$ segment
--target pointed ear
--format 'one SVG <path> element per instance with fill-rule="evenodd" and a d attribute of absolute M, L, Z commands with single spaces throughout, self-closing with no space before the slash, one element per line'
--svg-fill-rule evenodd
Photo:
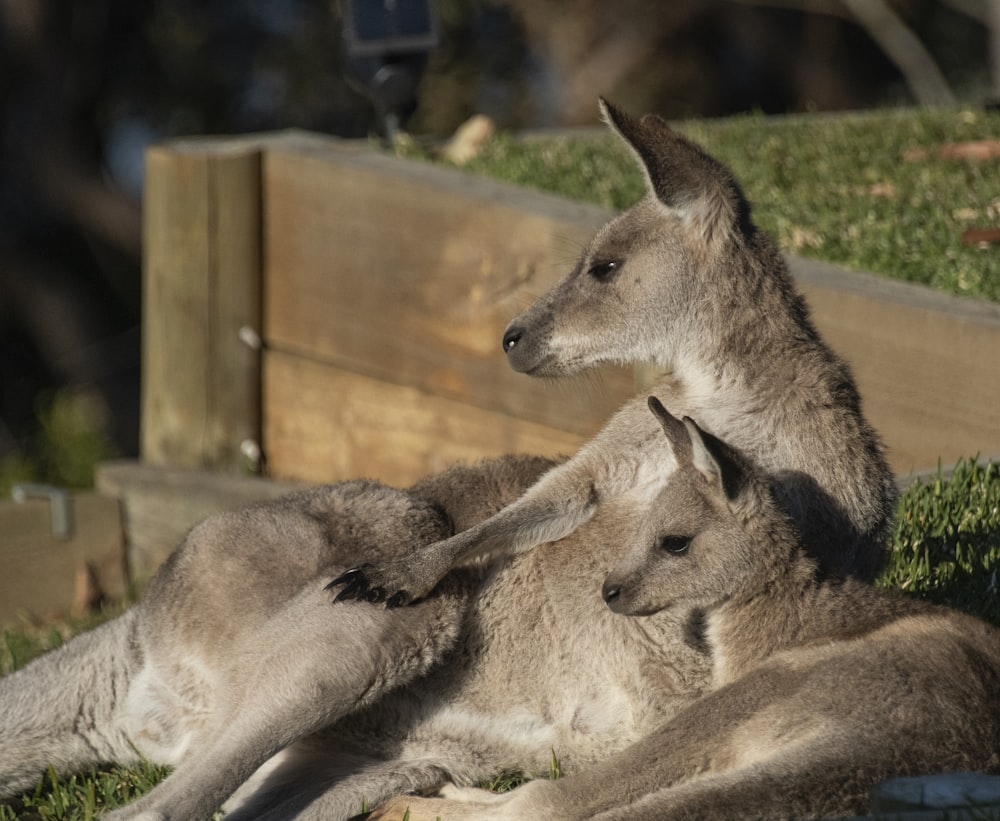
<path fill-rule="evenodd" d="M 647 181 L 647 186 L 660 202 L 688 224 L 710 245 L 727 236 L 749 218 L 749 206 L 728 170 L 696 145 L 678 134 L 660 117 L 649 114 L 638 120 L 600 97 L 599 102 L 602 118 L 621 137 L 638 159 Z"/>
<path fill-rule="evenodd" d="M 747 481 L 750 468 L 741 455 L 718 438 L 704 431 L 690 417 L 683 417 L 683 423 L 691 443 L 694 466 L 708 481 L 722 493 L 729 502 L 735 501 L 741 494 Z"/>
<path fill-rule="evenodd" d="M 712 452 L 706 444 L 703 433 L 696 423 L 689 417 L 683 417 L 683 424 L 690 441 L 692 449 L 694 466 L 712 485 L 722 489 L 723 485 L 721 468 Z"/>
<path fill-rule="evenodd" d="M 680 465 L 692 463 L 693 456 L 691 446 L 691 440 L 685 428 L 685 424 L 668 412 L 657 397 L 650 395 L 647 400 L 648 406 L 660 423 L 665 434 Z"/>

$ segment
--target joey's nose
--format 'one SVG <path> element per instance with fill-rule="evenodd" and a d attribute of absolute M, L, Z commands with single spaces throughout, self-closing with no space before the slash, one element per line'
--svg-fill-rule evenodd
<path fill-rule="evenodd" d="M 605 582 L 602 589 L 602 595 L 604 600 L 608 605 L 613 607 L 613 605 L 619 598 L 621 594 L 621 585 L 610 582 Z"/>
<path fill-rule="evenodd" d="M 523 333 L 520 329 L 511 327 L 505 332 L 502 343 L 504 352 L 509 353 L 518 343 L 521 340 Z"/>

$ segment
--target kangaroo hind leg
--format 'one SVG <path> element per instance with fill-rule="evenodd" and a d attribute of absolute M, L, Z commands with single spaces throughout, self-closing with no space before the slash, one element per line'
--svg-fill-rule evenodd
<path fill-rule="evenodd" d="M 595 821 L 703 821 L 713 819 L 765 821 L 792 818 L 836 817 L 865 814 L 874 784 L 899 770 L 892 768 L 880 768 L 876 763 L 881 756 L 878 752 L 846 748 L 838 753 L 824 754 L 795 745 L 766 761 L 736 769 L 704 774 L 648 794 L 630 803 L 623 803 L 592 816 Z"/>
<path fill-rule="evenodd" d="M 209 818 L 266 761 L 289 745 L 378 700 L 390 690 L 415 678 L 444 658 L 457 636 L 466 599 L 461 594 L 437 596 L 413 607 L 391 612 L 359 606 L 331 609 L 321 580 L 316 580 L 256 632 L 252 646 L 234 648 L 231 667 L 216 689 L 222 696 L 212 719 L 188 744 L 188 752 L 167 779 L 133 804 L 108 816 L 108 821 L 197 821 Z"/>

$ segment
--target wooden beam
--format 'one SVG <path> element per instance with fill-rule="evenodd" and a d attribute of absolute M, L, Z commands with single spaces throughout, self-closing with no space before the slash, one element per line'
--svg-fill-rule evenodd
<path fill-rule="evenodd" d="M 961 458 L 1000 454 L 1000 305 L 951 296 L 924 287 L 801 258 L 791 258 L 791 268 L 809 302 L 818 328 L 832 347 L 848 360 L 857 380 L 867 416 L 885 438 L 893 470 L 900 476 L 933 468 L 940 462 L 948 466 Z"/>
<path fill-rule="evenodd" d="M 438 416 L 446 407 L 460 419 L 471 408 L 505 433 L 492 439 L 472 423 L 466 435 L 484 435 L 482 453 L 493 452 L 498 440 L 516 441 L 512 426 L 525 423 L 578 438 L 590 436 L 635 389 L 632 373 L 616 368 L 569 388 L 517 374 L 508 369 L 498 343 L 508 320 L 568 270 L 581 246 L 609 212 L 428 164 L 397 159 L 360 144 L 301 134 L 282 134 L 260 139 L 177 143 L 150 151 L 147 193 L 147 267 L 142 454 L 148 462 L 236 471 L 245 466 L 240 445 L 262 440 L 272 469 L 285 476 L 306 479 L 345 478 L 344 470 L 384 459 L 375 430 L 352 438 L 338 413 L 338 405 L 375 413 L 370 397 L 346 395 L 375 379 L 420 417 L 427 436 L 454 436 Z M 1000 453 L 1000 368 L 1000 307 L 945 296 L 914 286 L 794 258 L 791 265 L 825 339 L 853 365 L 869 416 L 888 441 L 893 468 L 901 475 L 973 455 Z M 407 476 L 419 465 L 436 470 L 438 453 L 473 453 L 475 444 L 411 439 L 413 454 L 393 453 Z M 262 330 L 264 345 L 283 359 L 260 397 L 260 355 L 238 340 L 240 329 Z M 341 375 L 321 383 L 341 392 L 321 395 L 316 384 L 292 380 L 314 378 L 317 372 Z M 360 430 L 381 415 L 360 419 Z M 335 451 L 321 442 L 333 435 Z"/>
<path fill-rule="evenodd" d="M 259 338 L 261 323 L 260 230 L 260 144 L 252 140 L 181 140 L 154 147 L 147 152 L 144 200 L 144 269 L 141 457 L 153 464 L 209 468 L 232 473 L 256 467 L 244 454 L 260 441 L 260 389 Z"/>

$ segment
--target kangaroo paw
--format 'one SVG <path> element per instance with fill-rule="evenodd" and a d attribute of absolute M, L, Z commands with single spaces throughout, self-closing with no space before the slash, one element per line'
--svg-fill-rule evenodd
<path fill-rule="evenodd" d="M 366 576 L 367 564 L 349 570 L 326 585 L 324 589 L 328 591 L 340 585 L 344 586 L 334 598 L 334 603 L 347 600 L 356 599 L 374 603 L 386 600 L 386 591 L 382 588 L 372 586 Z"/>
<path fill-rule="evenodd" d="M 375 603 L 385 602 L 388 610 L 425 598 L 450 569 L 449 557 L 425 550 L 417 553 L 411 562 L 387 564 L 381 567 L 365 565 L 350 569 L 327 585 L 327 590 L 342 586 L 333 601 L 361 600 Z"/>

